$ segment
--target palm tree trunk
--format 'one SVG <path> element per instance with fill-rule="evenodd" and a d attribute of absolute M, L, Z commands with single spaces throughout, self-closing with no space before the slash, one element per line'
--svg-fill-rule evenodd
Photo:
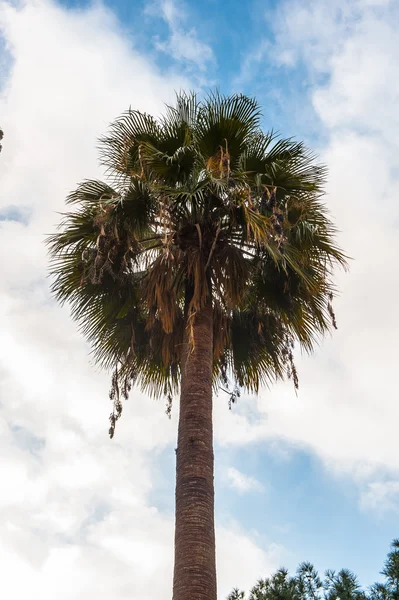
<path fill-rule="evenodd" d="M 173 600 L 217 600 L 214 518 L 214 471 L 212 405 L 213 328 L 212 303 L 211 299 L 196 316 L 193 327 L 194 346 L 190 346 L 186 328 L 182 357 L 182 373 L 176 473 L 176 515 L 175 538 L 175 557 L 173 591 Z"/>

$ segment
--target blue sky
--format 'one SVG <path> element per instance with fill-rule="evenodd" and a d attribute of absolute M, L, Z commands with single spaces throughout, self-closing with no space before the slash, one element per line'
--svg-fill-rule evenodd
<path fill-rule="evenodd" d="M 86 346 L 69 317 L 68 309 L 57 306 L 49 295 L 43 236 L 54 227 L 68 191 L 84 177 L 101 177 L 94 144 L 109 122 L 129 105 L 159 115 L 164 102 L 173 102 L 174 89 L 191 88 L 201 94 L 216 86 L 224 93 L 240 91 L 257 97 L 263 108 L 264 126 L 306 141 L 330 168 L 326 201 L 338 226 L 340 243 L 354 260 L 349 274 L 336 274 L 341 293 L 335 301 L 339 330 L 319 347 L 313 357 L 297 356 L 301 387 L 297 398 L 290 384 L 280 384 L 254 398 L 243 397 L 231 412 L 223 395 L 215 399 L 216 505 L 220 598 L 236 585 L 245 589 L 283 564 L 292 570 L 304 559 L 313 562 L 318 569 L 349 567 L 365 586 L 377 579 L 392 538 L 398 537 L 399 487 L 398 405 L 397 400 L 398 278 L 393 265 L 399 252 L 397 195 L 399 191 L 399 45 L 395 28 L 399 10 L 394 0 L 292 0 L 236 2 L 165 0 L 104 3 L 0 0 L 0 47 L 5 49 L 1 59 L 0 123 L 5 132 L 0 163 L 0 248 L 6 258 L 0 283 L 0 394 L 1 472 L 10 484 L 0 500 L 0 558 L 6 566 L 5 588 L 17 585 L 18 598 L 33 590 L 43 598 L 95 598 L 169 598 L 173 534 L 174 471 L 177 409 L 169 422 L 162 406 L 136 392 L 126 406 L 114 441 L 106 439 L 108 376 L 92 367 Z"/>
<path fill-rule="evenodd" d="M 133 45 L 142 53 L 149 56 L 160 69 L 168 71 L 173 70 L 190 74 L 195 85 L 205 90 L 210 86 L 217 87 L 224 93 L 240 92 L 256 96 L 264 107 L 266 128 L 272 128 L 288 136 L 294 135 L 311 141 L 323 134 L 310 101 L 311 85 L 316 75 L 310 77 L 305 64 L 300 60 L 297 64 L 288 66 L 279 63 L 273 55 L 273 48 L 279 45 L 279 32 L 274 25 L 280 4 L 275 1 L 229 2 L 227 6 L 215 0 L 205 0 L 201 3 L 191 2 L 174 2 L 179 26 L 185 34 L 195 29 L 194 37 L 213 55 L 204 61 L 203 70 L 193 60 L 181 60 L 171 51 L 159 50 L 159 45 L 167 43 L 175 26 L 170 23 L 160 7 L 162 3 L 144 1 L 137 2 L 115 2 L 107 4 L 118 17 Z M 82 8 L 91 4 L 87 2 L 63 1 L 63 5 Z M 294 117 L 301 106 L 298 120 Z M 317 79 L 323 78 L 323 74 L 318 74 Z"/>
<path fill-rule="evenodd" d="M 352 569 L 358 576 L 363 585 L 369 585 L 378 579 L 391 539 L 395 533 L 397 519 L 395 514 L 380 516 L 365 514 L 359 510 L 356 488 L 349 478 L 334 479 L 312 453 L 291 449 L 283 455 L 268 444 L 250 444 L 244 450 L 228 451 L 218 447 L 216 451 L 216 459 L 219 463 L 216 468 L 216 517 L 219 521 L 228 523 L 231 518 L 237 519 L 246 530 L 258 532 L 259 543 L 265 547 L 272 541 L 285 547 L 286 551 L 279 561 L 279 566 L 285 566 L 294 572 L 301 561 L 310 561 L 323 573 L 328 567 L 337 570 L 344 567 Z M 162 454 L 156 467 L 159 476 L 158 485 L 153 492 L 152 499 L 155 504 L 172 513 L 174 508 L 173 485 L 174 470 L 173 451 L 169 449 Z M 223 477 L 223 467 L 232 463 L 239 471 L 257 480 L 264 487 L 244 493 L 227 485 Z M 233 576 L 232 584 L 236 584 Z"/>

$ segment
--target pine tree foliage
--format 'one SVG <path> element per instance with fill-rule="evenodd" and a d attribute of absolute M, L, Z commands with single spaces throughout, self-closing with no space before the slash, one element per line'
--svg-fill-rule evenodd
<path fill-rule="evenodd" d="M 308 562 L 300 563 L 295 575 L 291 577 L 286 569 L 281 568 L 274 574 L 268 578 L 259 580 L 248 595 L 236 588 L 232 591 L 226 600 L 398 600 L 399 596 L 399 539 L 394 539 L 381 573 L 385 578 L 384 583 L 375 583 L 366 590 L 362 589 L 357 576 L 348 569 L 341 569 L 338 573 L 328 569 L 322 579 L 313 565 Z"/>
<path fill-rule="evenodd" d="M 391 550 L 388 555 L 381 573 L 385 578 L 385 582 L 382 584 L 377 582 L 372 588 L 371 600 L 399 600 L 399 539 L 394 539 L 391 545 Z"/>

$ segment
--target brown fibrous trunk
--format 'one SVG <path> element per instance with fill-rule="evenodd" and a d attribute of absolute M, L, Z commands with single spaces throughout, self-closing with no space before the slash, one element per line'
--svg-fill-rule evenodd
<path fill-rule="evenodd" d="M 213 329 L 212 303 L 210 298 L 203 308 L 195 315 L 192 325 L 186 328 L 182 354 L 182 372 L 176 472 L 176 504 L 175 557 L 173 591 L 173 600 L 217 600 L 216 582 L 215 536 L 214 525 L 214 465 L 213 442 L 212 405 Z"/>

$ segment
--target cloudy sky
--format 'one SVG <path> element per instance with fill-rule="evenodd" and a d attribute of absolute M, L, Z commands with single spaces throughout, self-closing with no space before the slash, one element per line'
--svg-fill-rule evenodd
<path fill-rule="evenodd" d="M 302 559 L 312 561 L 318 569 L 349 567 L 358 573 L 364 586 L 375 581 L 392 538 L 398 537 L 399 489 L 398 317 L 399 199 L 399 3 L 393 0 L 259 0 L 219 2 L 215 0 L 117 0 L 93 4 L 84 1 L 0 0 L 0 124 L 5 132 L 0 160 L 0 478 L 0 556 L 2 589 L 8 599 L 83 600 L 171 599 L 176 408 L 169 422 L 163 405 L 133 392 L 112 442 L 107 438 L 109 377 L 91 365 L 88 348 L 70 319 L 67 307 L 60 308 L 49 295 L 44 238 L 59 220 L 66 194 L 82 179 L 100 176 L 95 143 L 111 121 L 130 105 L 157 115 L 180 88 L 203 91 L 216 85 L 225 93 L 240 91 L 256 96 L 263 106 L 264 126 L 305 140 L 329 167 L 328 204 L 340 230 L 339 242 L 353 259 L 350 274 L 337 274 L 341 295 L 335 303 L 339 330 L 310 357 L 297 356 L 301 387 L 297 398 L 290 384 L 280 384 L 256 397 L 245 397 L 229 412 L 225 396 L 215 398 L 218 570 L 221 599 L 234 585 L 245 589 L 282 564 L 293 570 Z"/>

